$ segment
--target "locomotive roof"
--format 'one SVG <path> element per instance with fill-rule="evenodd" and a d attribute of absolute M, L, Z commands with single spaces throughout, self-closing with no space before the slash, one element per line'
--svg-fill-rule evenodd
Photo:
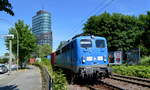
<path fill-rule="evenodd" d="M 72 41 L 79 37 L 86 36 L 90 36 L 99 37 L 101 36 L 96 36 L 88 34 L 80 33 L 82 34 L 79 34 L 75 36 L 71 39 L 65 42 L 58 50 L 62 48 Z M 100 37 L 103 38 L 105 37 Z"/>
<path fill-rule="evenodd" d="M 78 37 L 85 36 L 91 36 L 105 38 L 100 36 L 90 34 L 86 34 L 82 33 L 80 34 L 79 34 L 73 37 L 72 40 Z"/>

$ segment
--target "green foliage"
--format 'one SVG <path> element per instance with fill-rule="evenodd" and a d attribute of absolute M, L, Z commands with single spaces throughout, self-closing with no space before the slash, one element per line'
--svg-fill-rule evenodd
<path fill-rule="evenodd" d="M 37 56 L 43 58 L 44 56 L 48 56 L 52 51 L 52 49 L 50 45 L 46 44 L 42 45 L 38 45 L 35 52 L 36 52 Z"/>
<path fill-rule="evenodd" d="M 40 64 L 47 66 L 50 66 L 51 68 L 50 60 L 49 60 L 46 58 L 42 58 Z"/>
<path fill-rule="evenodd" d="M 14 16 L 14 12 L 12 10 L 12 6 L 10 2 L 8 1 L 10 0 L 0 0 L 0 11 L 4 11 L 13 16 Z"/>
<path fill-rule="evenodd" d="M 9 59 L 7 58 L 2 58 L 4 59 L 0 59 L 0 63 L 8 63 Z"/>
<path fill-rule="evenodd" d="M 145 30 L 144 31 L 142 34 L 140 39 L 141 45 L 142 46 L 145 48 L 143 49 L 144 51 L 143 50 L 144 55 L 149 55 L 150 53 L 150 22 L 149 24 L 150 20 L 150 10 L 149 12 L 148 10 L 147 15 L 141 15 L 139 16 L 139 20 L 143 23 L 143 27 L 141 27 Z M 145 49 L 146 49 L 146 50 L 145 51 Z"/>
<path fill-rule="evenodd" d="M 67 81 L 65 75 L 64 75 L 62 70 L 58 69 L 54 70 L 56 71 L 53 70 L 49 60 L 45 58 L 42 58 L 42 60 L 39 64 L 38 62 L 35 63 L 43 66 L 46 67 L 49 73 L 53 80 L 53 89 L 56 90 L 67 90 Z"/>
<path fill-rule="evenodd" d="M 88 19 L 87 23 L 85 25 L 84 29 L 84 33 L 87 33 L 100 36 L 106 37 L 106 38 L 108 41 L 108 46 L 109 50 L 113 51 L 120 50 L 126 51 L 132 48 L 133 48 L 137 47 L 136 40 L 138 43 L 137 39 L 140 34 L 141 36 L 141 30 L 140 26 L 142 26 L 142 23 L 136 18 L 138 17 L 124 15 L 115 13 L 111 15 L 111 14 L 105 12 L 105 13 L 102 14 L 98 16 L 92 16 L 92 17 Z"/>
<path fill-rule="evenodd" d="M 53 81 L 54 79 L 54 85 L 53 89 L 56 90 L 67 90 L 67 82 L 66 78 L 61 69 L 56 70 L 58 71 L 54 71 L 54 75 L 53 73 L 54 77 Z"/>
<path fill-rule="evenodd" d="M 146 65 L 150 66 L 150 56 L 144 56 L 141 60 L 140 64 L 142 65 Z"/>
<path fill-rule="evenodd" d="M 9 56 L 9 53 L 5 53 L 4 56 Z"/>
<path fill-rule="evenodd" d="M 139 17 L 131 16 L 115 13 L 111 14 L 107 13 L 106 12 L 98 16 L 94 16 L 90 17 L 86 23 L 85 22 L 83 30 L 85 34 L 89 34 L 101 36 L 105 37 L 108 41 L 108 47 L 110 51 L 114 51 L 119 50 L 126 51 L 130 49 L 137 48 L 141 48 L 142 55 L 149 55 L 150 51 L 150 15 L 150 11 L 146 13 L 148 14 L 146 15 L 140 15 Z"/>
<path fill-rule="evenodd" d="M 14 39 L 12 41 L 12 50 L 15 55 L 16 55 L 17 51 L 17 33 L 15 32 L 18 32 L 19 42 L 19 63 L 21 66 L 22 67 L 23 62 L 25 62 L 28 58 L 32 52 L 33 52 L 36 47 L 36 40 L 35 36 L 31 33 L 31 29 L 28 25 L 24 24 L 25 23 L 21 20 L 18 20 L 15 24 L 15 26 L 10 28 L 9 30 L 9 34 L 13 34 L 14 35 Z M 6 40 L 6 44 L 7 48 L 9 48 L 8 44 L 8 40 Z"/>
<path fill-rule="evenodd" d="M 150 78 L 150 66 L 125 66 L 121 65 L 123 66 L 112 66 L 113 70 L 113 72 L 123 75 L 134 76 L 144 78 Z"/>
<path fill-rule="evenodd" d="M 145 45 L 141 43 L 139 46 L 140 50 L 140 54 L 141 52 L 142 56 L 145 55 L 149 55 L 148 51 L 149 53 L 149 49 L 144 46 Z"/>
<path fill-rule="evenodd" d="M 57 49 L 61 48 L 66 42 L 67 44 L 67 41 L 61 41 Z"/>

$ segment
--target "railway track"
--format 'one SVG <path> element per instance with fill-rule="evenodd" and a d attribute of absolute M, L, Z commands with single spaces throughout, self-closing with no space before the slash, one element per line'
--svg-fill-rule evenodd
<path fill-rule="evenodd" d="M 84 81 L 85 84 L 80 84 L 82 85 L 78 84 L 77 86 L 73 87 L 73 89 L 68 89 L 70 90 L 150 90 L 150 79 L 145 79 L 136 77 L 126 76 L 115 74 L 113 74 L 110 78 L 102 79 L 98 80 L 97 82 L 93 81 L 92 80 L 90 84 L 87 83 L 87 85 Z M 82 89 L 78 89 L 80 88 L 82 88 Z M 84 89 L 83 88 L 87 88 L 85 89 Z M 77 89 L 75 89 L 76 87 Z"/>
<path fill-rule="evenodd" d="M 114 74 L 110 77 L 112 79 L 121 81 L 134 84 L 139 85 L 141 86 L 150 88 L 150 79 L 139 78 L 137 77 L 126 76 L 122 75 Z"/>
<path fill-rule="evenodd" d="M 120 83 L 116 84 L 114 84 L 108 81 L 108 79 L 105 83 L 105 80 L 102 80 L 99 82 L 101 86 L 108 87 L 109 89 L 110 90 L 128 90 L 129 89 L 130 90 L 130 88 L 125 87 L 121 87 L 121 81 L 122 82 L 125 82 L 127 86 L 127 82 L 128 83 L 130 87 L 134 88 L 134 87 L 138 88 L 134 85 L 136 85 L 140 87 L 142 88 L 140 90 L 144 88 L 145 86 L 145 89 L 143 90 L 150 90 L 149 87 L 150 89 L 150 79 L 141 78 L 128 76 L 121 75 L 115 74 L 113 74 L 110 78 L 110 80 L 115 80 L 119 82 L 120 82 Z M 89 90 L 101 90 L 97 87 L 99 86 L 86 86 L 91 89 Z"/>
<path fill-rule="evenodd" d="M 86 84 L 70 84 L 69 86 L 69 90 L 124 90 L 126 89 L 116 86 L 118 85 L 111 84 L 111 83 L 99 80 L 98 81 L 90 82 L 91 83 L 87 83 L 83 82 Z M 94 82 L 95 82 L 95 83 L 94 84 Z"/>
<path fill-rule="evenodd" d="M 94 86 L 88 85 L 86 86 L 91 90 L 102 90 L 102 87 L 106 88 L 103 90 L 125 90 L 125 89 L 112 84 L 106 83 L 108 82 L 100 81 L 100 84 Z"/>

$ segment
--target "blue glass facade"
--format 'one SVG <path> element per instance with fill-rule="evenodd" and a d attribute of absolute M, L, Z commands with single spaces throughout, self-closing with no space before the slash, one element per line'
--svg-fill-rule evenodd
<path fill-rule="evenodd" d="M 45 11 L 41 10 L 39 11 L 38 11 L 36 15 L 32 17 L 32 30 L 33 34 L 37 37 L 38 42 L 36 42 L 40 45 L 47 44 L 51 45 L 52 48 L 52 38 L 51 23 L 51 17 L 49 13 Z"/>

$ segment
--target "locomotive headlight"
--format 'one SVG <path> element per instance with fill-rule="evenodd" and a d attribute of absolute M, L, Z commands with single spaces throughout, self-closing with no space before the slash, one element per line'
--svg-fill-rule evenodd
<path fill-rule="evenodd" d="M 85 63 L 86 60 L 81 61 L 84 63 Z"/>
<path fill-rule="evenodd" d="M 103 56 L 98 56 L 98 60 L 103 60 Z"/>
<path fill-rule="evenodd" d="M 105 55 L 104 58 L 105 63 L 107 60 Z"/>

